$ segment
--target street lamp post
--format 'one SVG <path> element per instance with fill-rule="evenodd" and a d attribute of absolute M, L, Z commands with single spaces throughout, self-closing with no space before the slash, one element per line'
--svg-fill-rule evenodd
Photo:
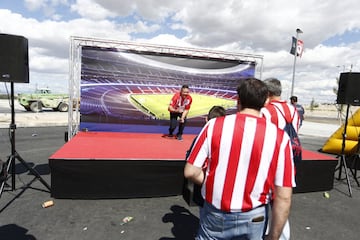
<path fill-rule="evenodd" d="M 297 28 L 296 30 L 296 34 L 295 49 L 294 57 L 293 72 L 291 88 L 291 95 L 289 96 L 293 96 L 294 94 L 294 89 L 295 73 L 296 64 L 297 54 L 297 49 L 298 41 L 298 37 L 300 33 L 304 33 L 303 32 L 301 29 Z"/>

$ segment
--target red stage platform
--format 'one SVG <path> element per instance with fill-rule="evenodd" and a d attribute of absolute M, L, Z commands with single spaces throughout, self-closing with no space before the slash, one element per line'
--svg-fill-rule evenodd
<path fill-rule="evenodd" d="M 56 198 L 80 198 L 84 199 L 95 198 L 119 198 L 152 197 L 178 195 L 182 195 L 184 182 L 183 171 L 185 154 L 196 135 L 184 135 L 184 141 L 165 138 L 160 134 L 130 133 L 96 132 L 80 132 L 49 158 L 49 164 L 51 171 L 51 180 L 52 196 Z M 334 172 L 337 161 L 334 157 L 314 152 L 303 150 L 303 160 L 297 167 L 297 186 L 294 192 L 303 192 L 329 190 L 333 187 Z"/>

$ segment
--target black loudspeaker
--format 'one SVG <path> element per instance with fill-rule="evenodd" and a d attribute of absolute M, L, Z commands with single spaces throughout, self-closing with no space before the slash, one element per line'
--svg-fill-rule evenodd
<path fill-rule="evenodd" d="M 28 40 L 22 36 L 4 34 L 0 34 L 0 82 L 8 82 L 25 83 L 29 83 L 28 45 Z"/>
<path fill-rule="evenodd" d="M 339 85 L 338 88 L 337 99 L 337 103 L 340 104 L 348 104 L 353 105 L 360 106 L 360 73 L 350 72 L 340 73 Z"/>

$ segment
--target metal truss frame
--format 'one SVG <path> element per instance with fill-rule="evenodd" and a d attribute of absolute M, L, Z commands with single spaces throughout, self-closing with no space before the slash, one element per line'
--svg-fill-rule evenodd
<path fill-rule="evenodd" d="M 263 65 L 263 55 L 238 53 L 234 52 L 229 52 L 207 49 L 181 47 L 143 43 L 94 38 L 72 36 L 70 40 L 70 50 L 69 73 L 69 91 L 70 99 L 68 117 L 68 141 L 79 131 L 80 119 L 80 111 L 81 98 L 80 93 L 81 71 L 81 54 L 83 46 L 110 48 L 122 51 L 130 51 L 142 53 L 163 54 L 178 56 L 185 56 L 190 58 L 194 57 L 224 60 L 231 60 L 255 63 L 255 71 L 256 77 L 260 79 L 262 78 Z"/>

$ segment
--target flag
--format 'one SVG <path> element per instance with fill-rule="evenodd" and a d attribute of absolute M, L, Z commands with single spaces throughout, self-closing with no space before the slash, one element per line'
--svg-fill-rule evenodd
<path fill-rule="evenodd" d="M 292 37 L 292 44 L 290 52 L 293 56 L 295 53 L 295 48 L 297 48 L 296 52 L 298 57 L 299 56 L 301 57 L 303 52 L 304 44 L 302 40 L 298 40 L 294 37 Z M 297 42 L 297 47 L 296 44 L 296 40 Z"/>

